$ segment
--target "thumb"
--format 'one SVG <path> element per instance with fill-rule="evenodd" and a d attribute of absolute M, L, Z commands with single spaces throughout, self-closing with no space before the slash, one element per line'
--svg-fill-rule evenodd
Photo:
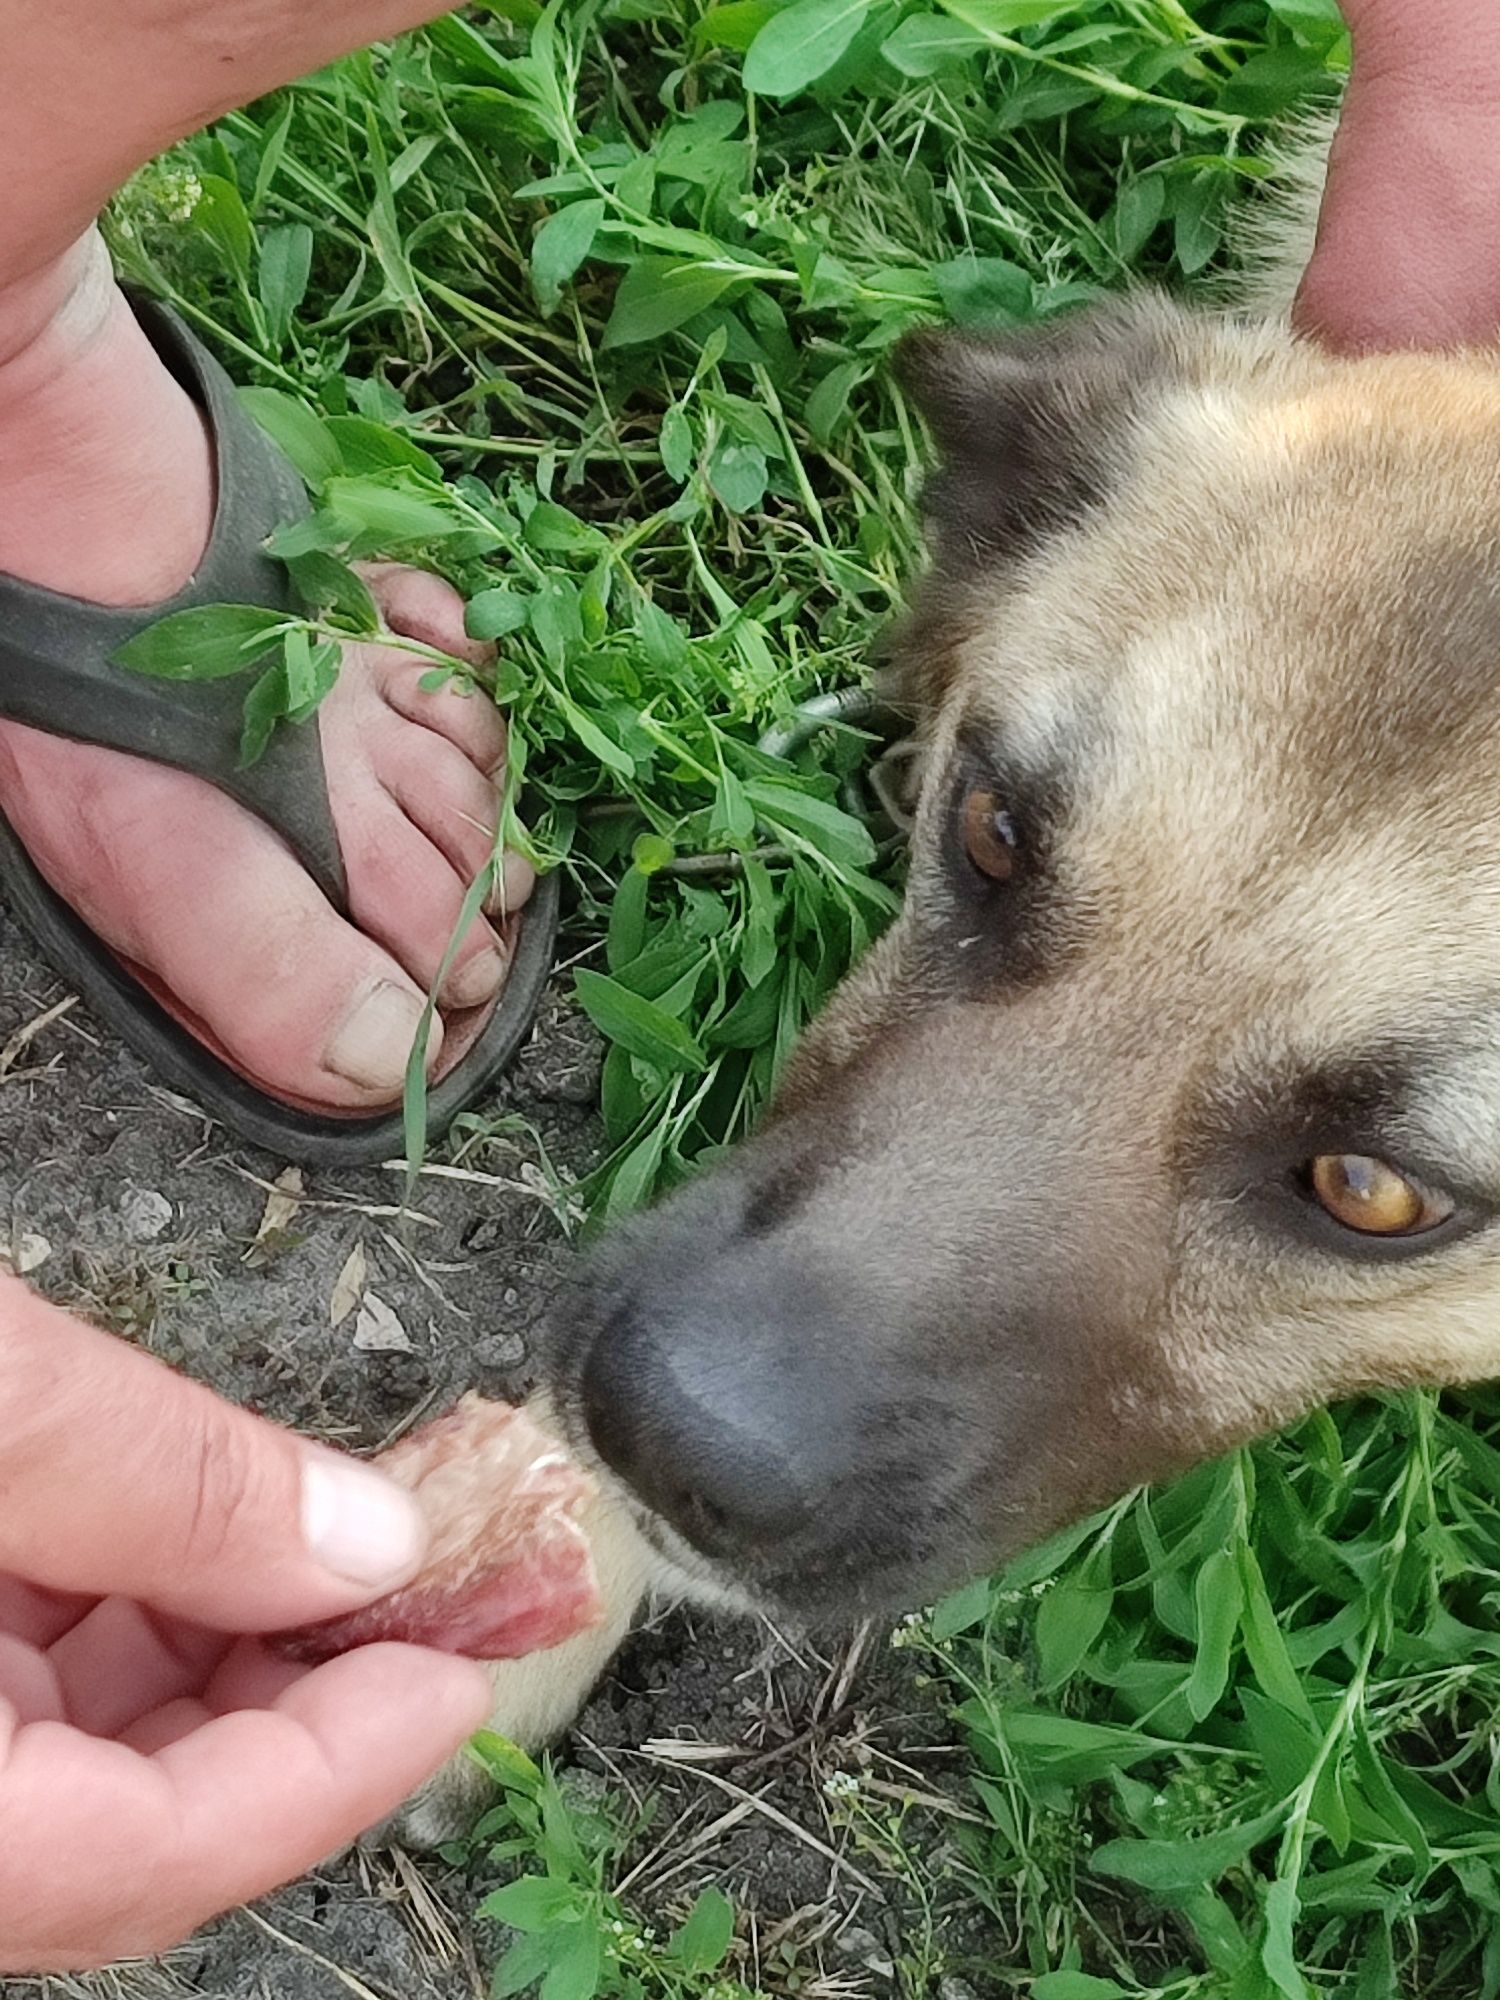
<path fill-rule="evenodd" d="M 123 1342 L 75 1320 L 13 1279 L 0 1279 L 0 1571 L 56 1590 L 134 1597 L 179 1617 L 228 1632 L 261 1632 L 320 1618 L 367 1602 L 407 1580 L 419 1567 L 427 1535 L 414 1501 L 380 1473 L 244 1412 Z"/>

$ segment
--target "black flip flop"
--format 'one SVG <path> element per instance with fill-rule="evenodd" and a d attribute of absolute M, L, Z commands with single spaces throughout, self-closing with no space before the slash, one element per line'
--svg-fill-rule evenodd
<path fill-rule="evenodd" d="M 121 644 L 166 616 L 198 604 L 255 604 L 295 613 L 298 607 L 287 573 L 262 546 L 274 529 L 309 512 L 301 479 L 240 406 L 229 378 L 175 316 L 154 303 L 135 300 L 137 315 L 163 360 L 204 411 L 217 452 L 217 510 L 210 542 L 197 573 L 176 597 L 145 610 L 104 608 L 0 575 L 0 715 L 55 734 L 136 754 L 183 770 L 229 793 L 281 835 L 337 910 L 348 912 L 344 870 L 329 804 L 317 724 L 280 725 L 260 761 L 243 770 L 238 763 L 244 690 L 240 681 L 177 682 L 140 677 L 110 663 Z M 229 1066 L 162 1007 L 41 876 L 14 831 L 0 815 L 0 894 L 66 983 L 174 1088 L 245 1139 L 293 1160 L 350 1167 L 400 1157 L 406 1149 L 401 1108 L 374 1117 L 317 1112 L 282 1103 Z M 551 968 L 560 890 L 553 874 L 542 877 L 515 926 L 511 965 L 495 1012 L 450 1073 L 428 1087 L 429 1139 L 486 1094 L 530 1030 Z"/>

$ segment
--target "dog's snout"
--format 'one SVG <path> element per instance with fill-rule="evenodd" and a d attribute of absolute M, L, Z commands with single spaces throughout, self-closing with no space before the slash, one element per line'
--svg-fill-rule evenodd
<path fill-rule="evenodd" d="M 705 1555 L 730 1559 L 775 1547 L 800 1534 L 827 1511 L 855 1463 L 857 1426 L 822 1339 L 798 1343 L 795 1332 L 818 1307 L 792 1283 L 781 1298 L 735 1296 L 736 1289 L 700 1284 L 619 1303 L 594 1338 L 581 1374 L 583 1412 L 595 1450 L 647 1506 Z"/>

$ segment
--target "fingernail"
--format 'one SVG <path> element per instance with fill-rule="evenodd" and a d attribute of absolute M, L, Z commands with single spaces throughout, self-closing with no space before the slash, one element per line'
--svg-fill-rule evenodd
<path fill-rule="evenodd" d="M 309 1456 L 304 1462 L 302 1489 L 302 1521 L 305 1544 L 315 1559 L 325 1568 L 346 1581 L 368 1587 L 392 1587 L 414 1572 L 424 1552 L 428 1535 L 421 1514 L 409 1495 L 383 1476 L 357 1463 Z"/>
<path fill-rule="evenodd" d="M 416 995 L 390 981 L 379 980 L 363 989 L 329 1041 L 323 1057 L 325 1068 L 364 1089 L 394 1093 L 401 1087 L 423 1010 L 423 1001 Z"/>
<path fill-rule="evenodd" d="M 495 947 L 489 947 L 451 973 L 445 983 L 444 994 L 450 1005 L 459 1009 L 479 1006 L 490 1000 L 503 984 L 508 964 L 507 954 Z"/>

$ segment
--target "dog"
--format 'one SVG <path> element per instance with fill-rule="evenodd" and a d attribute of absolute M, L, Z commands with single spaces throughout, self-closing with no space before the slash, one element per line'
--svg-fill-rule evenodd
<path fill-rule="evenodd" d="M 560 1422 L 617 1495 L 604 1562 L 613 1615 L 597 1636 L 498 1672 L 496 1727 L 536 1742 L 567 1723 L 649 1588 L 822 1622 L 910 1610 L 1104 1503 L 1353 1392 L 1500 1374 L 1500 351 L 1337 358 L 1290 334 L 1287 308 L 1311 244 L 1323 152 L 1301 153 L 1249 311 L 1193 310 L 1144 294 L 1019 335 L 928 332 L 909 341 L 901 367 L 940 454 L 927 502 L 931 560 L 893 645 L 898 697 L 916 720 L 923 767 L 904 912 L 807 1033 L 761 1132 L 611 1241 L 546 1358 Z"/>

